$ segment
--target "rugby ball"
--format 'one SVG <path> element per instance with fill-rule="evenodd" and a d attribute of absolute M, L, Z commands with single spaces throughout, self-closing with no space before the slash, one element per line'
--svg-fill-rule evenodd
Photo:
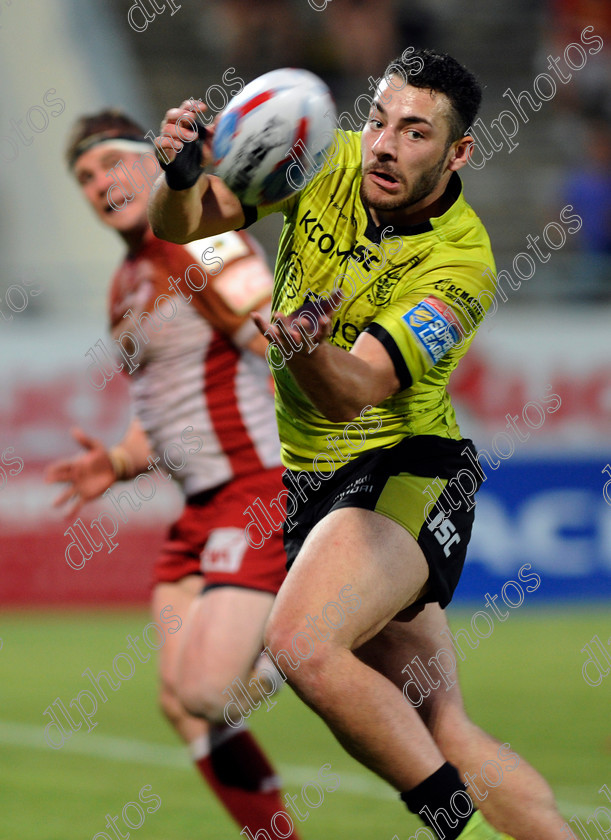
<path fill-rule="evenodd" d="M 268 72 L 248 84 L 233 98 L 216 122 L 212 148 L 214 173 L 221 178 L 244 204 L 256 206 L 275 203 L 288 197 L 303 188 L 324 165 L 327 152 L 333 141 L 333 131 L 336 125 L 336 110 L 328 88 L 315 74 L 302 69 L 286 68 Z"/>

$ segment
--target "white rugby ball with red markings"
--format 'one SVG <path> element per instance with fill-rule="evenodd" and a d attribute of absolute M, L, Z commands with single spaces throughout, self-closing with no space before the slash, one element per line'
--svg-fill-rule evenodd
<path fill-rule="evenodd" d="M 301 189 L 325 163 L 326 154 L 332 144 L 336 118 L 335 106 L 327 85 L 314 74 L 302 69 L 286 68 L 269 72 L 252 81 L 232 100 L 220 116 L 216 125 L 212 148 L 214 170 L 244 204 L 256 206 L 275 203 L 288 197 Z"/>

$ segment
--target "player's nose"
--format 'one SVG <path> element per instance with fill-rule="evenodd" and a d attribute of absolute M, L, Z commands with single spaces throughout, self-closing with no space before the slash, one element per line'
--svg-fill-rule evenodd
<path fill-rule="evenodd" d="M 373 142 L 372 150 L 378 158 L 384 158 L 389 157 L 395 159 L 397 154 L 397 147 L 396 138 L 391 130 L 387 126 L 385 129 L 379 132 L 374 143 Z"/>
<path fill-rule="evenodd" d="M 94 187 L 96 195 L 100 197 L 106 195 L 108 189 L 111 185 L 112 181 L 108 174 L 101 170 L 96 173 L 94 181 Z"/>

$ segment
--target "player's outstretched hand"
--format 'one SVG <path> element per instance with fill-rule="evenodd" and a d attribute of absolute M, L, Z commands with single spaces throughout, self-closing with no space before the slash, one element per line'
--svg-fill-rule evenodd
<path fill-rule="evenodd" d="M 63 482 L 69 485 L 54 502 L 54 507 L 60 507 L 71 502 L 71 505 L 65 515 L 72 518 L 86 502 L 98 498 L 116 481 L 114 468 L 107 451 L 101 441 L 87 436 L 79 427 L 71 431 L 73 437 L 86 451 L 74 458 L 54 462 L 48 466 L 44 477 L 47 483 Z"/>
<path fill-rule="evenodd" d="M 198 160 L 200 167 L 204 167 L 212 163 L 212 141 L 214 134 L 214 125 L 205 126 L 198 119 L 207 109 L 205 104 L 192 100 L 184 100 L 179 107 L 169 109 L 164 116 L 160 128 L 160 134 L 154 142 L 158 150 L 158 158 L 162 166 L 173 162 L 186 145 L 199 140 L 200 144 L 201 159 Z"/>
<path fill-rule="evenodd" d="M 296 352 L 306 349 L 310 353 L 315 346 L 328 337 L 331 332 L 332 323 L 331 316 L 338 297 L 335 292 L 328 300 L 322 298 L 317 302 L 308 301 L 287 316 L 278 312 L 274 313 L 272 322 L 268 322 L 257 312 L 252 313 L 253 320 L 261 333 L 266 337 L 269 343 L 273 343 L 288 352 L 289 359 Z"/>

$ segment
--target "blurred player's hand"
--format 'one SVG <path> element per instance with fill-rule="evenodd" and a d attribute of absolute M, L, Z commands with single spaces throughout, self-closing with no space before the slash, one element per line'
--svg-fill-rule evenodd
<path fill-rule="evenodd" d="M 214 134 L 214 124 L 204 127 L 197 119 L 197 114 L 203 114 L 207 109 L 206 105 L 192 100 L 184 100 L 178 108 L 173 108 L 167 111 L 160 126 L 160 134 L 155 141 L 156 148 L 162 149 L 166 158 L 162 159 L 161 151 L 158 151 L 158 158 L 161 163 L 166 165 L 174 161 L 177 155 L 182 149 L 185 143 L 201 140 L 201 157 L 200 166 L 205 167 L 212 162 L 212 141 Z M 199 130 L 193 130 L 194 124 Z"/>
<path fill-rule="evenodd" d="M 72 504 L 66 513 L 66 517 L 73 517 L 85 503 L 101 496 L 116 480 L 115 470 L 106 449 L 101 441 L 87 436 L 80 428 L 74 428 L 71 433 L 75 440 L 84 448 L 85 452 L 71 459 L 58 461 L 49 465 L 45 474 L 46 483 L 64 482 L 69 485 L 54 502 L 54 508 L 70 503 Z"/>

